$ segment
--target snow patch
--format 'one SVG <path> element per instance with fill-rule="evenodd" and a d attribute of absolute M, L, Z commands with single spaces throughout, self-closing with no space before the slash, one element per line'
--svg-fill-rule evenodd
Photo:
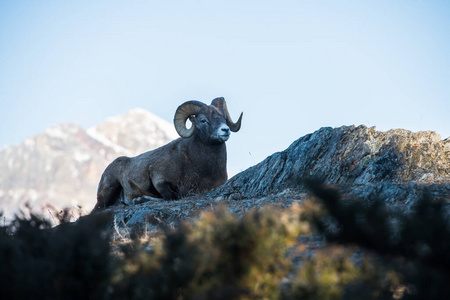
<path fill-rule="evenodd" d="M 34 147 L 36 143 L 34 139 L 33 138 L 29 138 L 24 141 L 25 146 L 30 147 Z"/>
<path fill-rule="evenodd" d="M 61 124 L 63 125 L 58 125 L 49 127 L 43 132 L 50 137 L 60 139 L 66 139 L 70 136 L 74 135 L 78 133 L 80 129 L 79 127 L 73 124 Z"/>
<path fill-rule="evenodd" d="M 89 154 L 85 153 L 83 153 L 78 151 L 74 153 L 74 157 L 75 161 L 79 162 L 83 162 L 87 161 L 91 159 L 91 156 Z"/>
<path fill-rule="evenodd" d="M 101 143 L 105 146 L 109 148 L 112 148 L 115 152 L 119 153 L 123 153 L 126 155 L 133 155 L 130 153 L 132 152 L 127 149 L 118 145 L 110 140 L 102 134 L 98 132 L 96 127 L 93 127 L 89 129 L 88 128 L 87 133 L 88 135 Z M 103 152 L 104 154 L 104 149 Z"/>
<path fill-rule="evenodd" d="M 36 201 L 39 197 L 39 193 L 34 189 L 29 189 L 27 193 L 29 198 L 32 202 Z"/>
<path fill-rule="evenodd" d="M 74 165 L 70 165 L 69 167 L 71 171 L 71 174 L 73 178 L 77 178 L 80 173 L 79 171 Z"/>

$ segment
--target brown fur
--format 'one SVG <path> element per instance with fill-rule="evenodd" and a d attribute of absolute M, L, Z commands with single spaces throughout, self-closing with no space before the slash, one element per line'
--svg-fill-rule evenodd
<path fill-rule="evenodd" d="M 199 192 L 212 189 L 221 185 L 227 180 L 226 161 L 226 149 L 225 142 L 216 134 L 226 122 L 226 113 L 222 109 L 212 105 L 206 106 L 194 117 L 196 129 L 193 135 L 188 138 L 179 138 L 155 150 L 146 152 L 135 157 L 120 157 L 114 160 L 105 170 L 101 178 L 97 194 L 97 202 L 94 211 L 116 204 L 123 195 L 127 201 L 143 196 L 162 198 L 166 200 L 177 199 L 187 194 Z"/>

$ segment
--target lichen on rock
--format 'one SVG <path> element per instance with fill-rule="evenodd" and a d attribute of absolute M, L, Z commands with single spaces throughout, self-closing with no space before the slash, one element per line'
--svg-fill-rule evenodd
<path fill-rule="evenodd" d="M 401 186 L 405 189 L 414 190 L 415 185 L 427 185 L 434 186 L 439 185 L 447 194 L 450 184 L 450 143 L 448 139 L 442 141 L 439 135 L 431 131 L 419 132 L 415 133 L 407 130 L 396 129 L 385 132 L 376 131 L 374 127 L 369 128 L 365 126 L 344 126 L 337 128 L 326 127 L 298 139 L 285 150 L 274 154 L 259 164 L 236 175 L 211 193 L 215 195 L 229 195 L 238 193 L 247 197 L 256 197 L 279 192 L 290 187 L 302 188 L 304 180 L 313 178 L 321 181 L 326 184 L 337 184 L 343 188 L 352 189 L 370 188 L 384 186 L 385 188 Z"/>

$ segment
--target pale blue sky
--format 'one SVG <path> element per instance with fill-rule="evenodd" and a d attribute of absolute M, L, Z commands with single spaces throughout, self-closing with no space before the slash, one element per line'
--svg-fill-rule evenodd
<path fill-rule="evenodd" d="M 284 150 L 294 140 L 323 126 L 359 125 L 376 126 L 380 131 L 395 128 L 437 131 L 443 138 L 450 137 L 450 7 L 449 1 L 209 1 L 40 1 L 0 0 L 0 147 L 18 143 L 51 125 L 68 122 L 78 123 L 87 128 L 99 123 L 109 116 L 120 114 L 135 107 L 142 107 L 171 122 L 177 106 L 187 100 L 195 99 L 209 103 L 214 97 L 224 96 L 234 119 L 244 110 L 243 129 L 228 141 L 229 169 L 233 174 L 244 169 L 276 151 Z"/>

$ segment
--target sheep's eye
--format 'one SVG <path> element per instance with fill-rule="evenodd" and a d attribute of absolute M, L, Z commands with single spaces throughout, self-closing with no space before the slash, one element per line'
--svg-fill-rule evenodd
<path fill-rule="evenodd" d="M 203 119 L 202 118 L 201 123 L 206 123 L 208 121 L 205 119 Z"/>

